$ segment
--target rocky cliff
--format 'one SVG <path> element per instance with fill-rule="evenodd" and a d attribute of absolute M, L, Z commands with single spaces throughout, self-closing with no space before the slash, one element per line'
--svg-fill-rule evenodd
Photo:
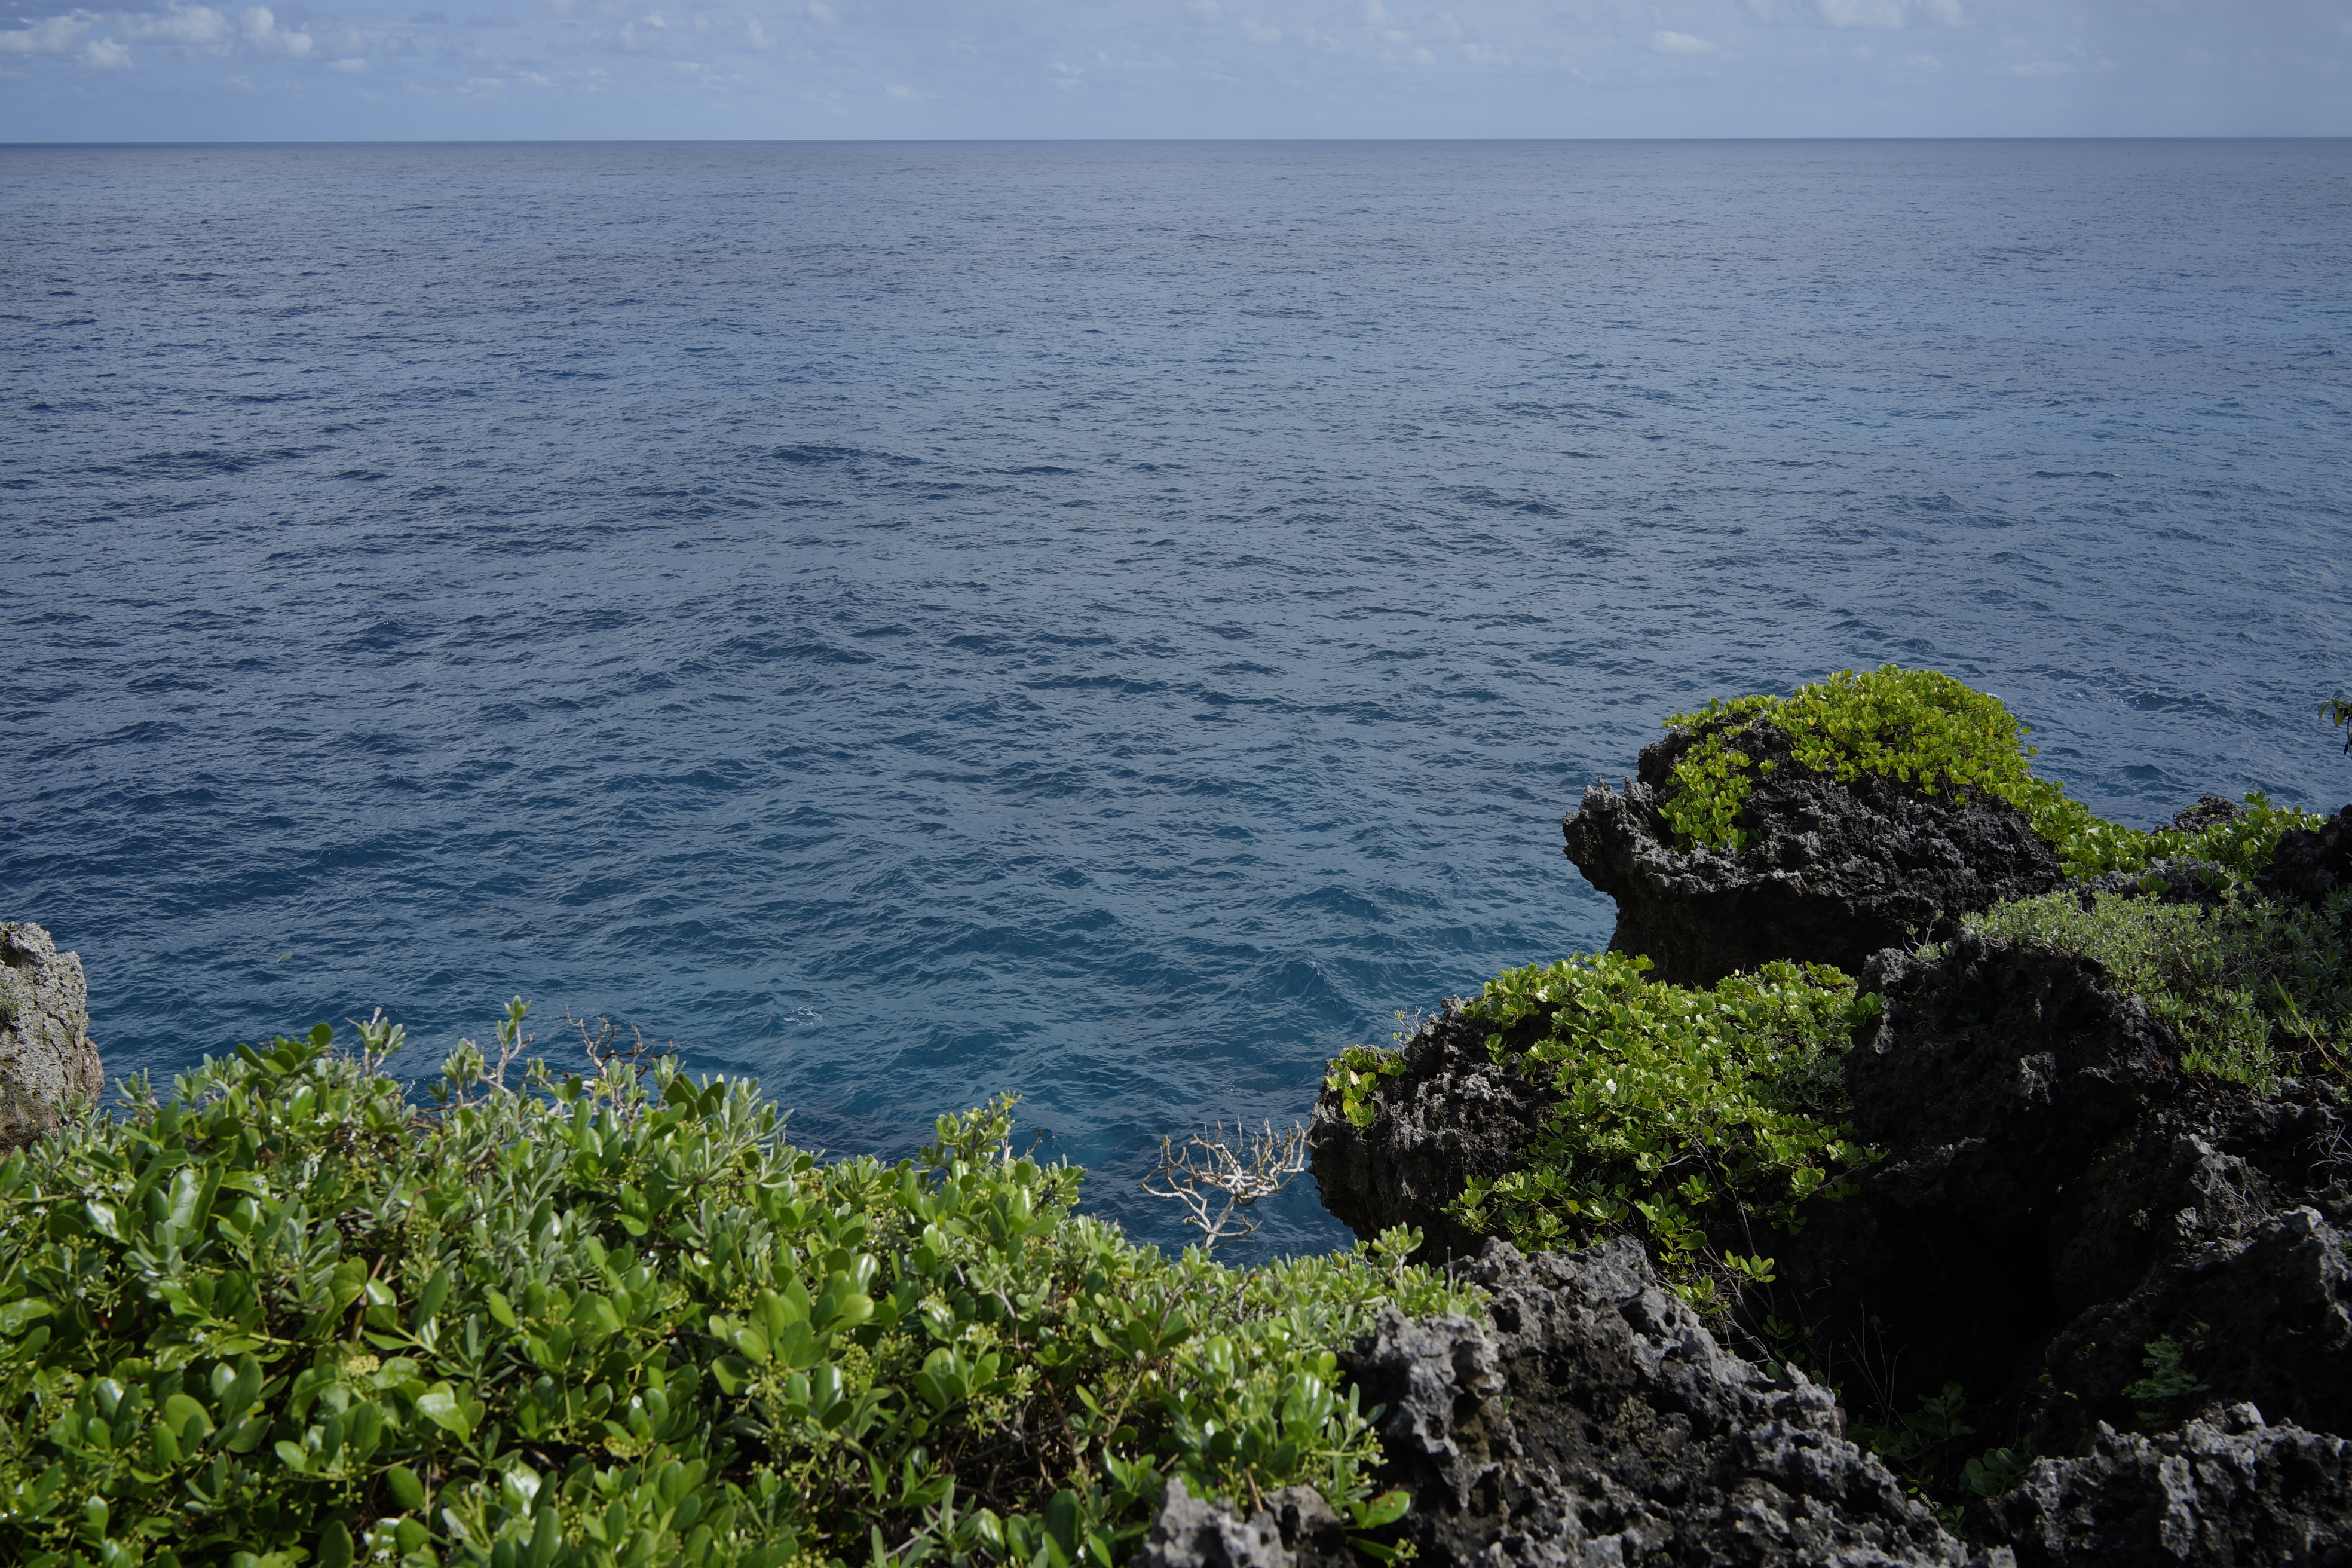
<path fill-rule="evenodd" d="M 96 1100 L 106 1083 L 99 1052 L 89 1036 L 86 981 L 78 953 L 58 953 L 47 931 L 35 923 L 0 922 L 0 1154 L 55 1131 L 63 1110 L 72 1099 Z"/>
<path fill-rule="evenodd" d="M 1392 1408 L 1383 1441 L 1416 1500 L 1414 1539 L 1425 1558 L 1468 1562 L 2017 1562 L 2032 1564 L 2352 1563 L 2352 1114 L 2326 1084 L 2287 1080 L 2265 1094 L 2183 1072 L 2181 1041 L 2094 962 L 2022 944 L 1962 938 L 1949 917 L 2065 885 L 2054 857 L 2006 803 L 1937 801 L 1884 779 L 1841 784 L 1783 763 L 1748 796 L 1742 849 L 1676 849 L 1658 809 L 1686 734 L 1644 750 L 1639 777 L 1619 791 L 1596 784 L 1564 825 L 1570 858 L 1620 904 L 1614 948 L 1652 957 L 1656 978 L 1699 984 L 1777 957 L 1837 964 L 1884 1000 L 1845 1061 L 1854 1123 L 1884 1154 L 1797 1233 L 1777 1237 L 1773 1310 L 1801 1322 L 1810 1360 L 1885 1418 L 1957 1382 L 1981 1427 L 2039 1457 L 2005 1494 L 1969 1504 L 1966 1545 L 1918 1513 L 1840 1435 L 1825 1397 L 1725 1355 L 1695 1318 L 1654 1315 L 1633 1244 L 1528 1261 L 1493 1249 L 1444 1212 L 1465 1181 L 1513 1169 L 1559 1093 L 1488 1059 L 1486 1026 L 1448 1012 L 1411 1041 L 1360 1129 L 1327 1093 L 1309 1138 L 1327 1205 L 1361 1236 L 1406 1223 L 1496 1291 L 1496 1328 L 1389 1324 L 1358 1353 L 1358 1385 Z M 2317 832 L 2288 834 L 2260 889 L 2315 906 L 2352 880 L 2352 806 Z M 2210 868 L 2182 862 L 2082 886 L 2176 902 L 2213 899 Z M 2208 799 L 2181 815 L 2189 827 L 2239 808 Z"/>

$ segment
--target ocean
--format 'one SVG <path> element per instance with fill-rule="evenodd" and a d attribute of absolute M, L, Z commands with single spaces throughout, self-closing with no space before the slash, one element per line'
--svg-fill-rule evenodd
<path fill-rule="evenodd" d="M 109 1071 L 168 1075 L 235 1044 L 383 1010 L 407 1024 L 414 1077 L 523 994 L 543 1054 L 579 1060 L 565 1010 L 674 1042 L 693 1071 L 757 1076 L 806 1147 L 905 1154 L 940 1112 L 1018 1092 L 1024 1145 L 1089 1167 L 1088 1205 L 1164 1245 L 1186 1233 L 1139 1185 L 1164 1133 L 1305 1117 L 1326 1058 L 1499 970 L 1605 943 L 1614 912 L 1561 856 L 1559 818 L 1683 709 L 1888 661 L 1942 668 L 2002 697 L 2034 730 L 2042 768 L 2111 816 L 2147 826 L 2210 791 L 2331 809 L 2352 797 L 2352 765 L 2316 708 L 2352 685 L 2352 142 L 2006 142 L 39 146 L 0 147 L 0 918 L 37 920 L 82 955 Z M 1343 1243 L 1306 1177 L 1266 1205 L 1257 1256 Z"/>

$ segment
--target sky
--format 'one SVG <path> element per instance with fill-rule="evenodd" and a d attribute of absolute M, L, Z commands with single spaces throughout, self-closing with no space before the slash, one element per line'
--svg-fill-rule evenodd
<path fill-rule="evenodd" d="M 115 7 L 54 0 L 0 0 L 0 141 L 1952 136 L 2352 135 L 2352 0 L 320 0 L 248 5 L 152 0 Z"/>

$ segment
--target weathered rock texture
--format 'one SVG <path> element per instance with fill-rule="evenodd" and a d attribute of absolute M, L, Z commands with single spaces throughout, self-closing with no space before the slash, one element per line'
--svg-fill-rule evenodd
<path fill-rule="evenodd" d="M 1409 1321 L 1390 1311 L 1345 1363 L 1366 1405 L 1380 1405 L 1385 1481 L 1408 1488 L 1414 1500 L 1402 1528 L 1428 1568 L 1553 1564 L 1958 1564 L 1987 1560 L 1949 1537 L 1879 1463 L 1840 1436 L 1831 1394 L 1794 1372 L 1780 1378 L 1725 1352 L 1687 1307 L 1660 1286 L 1638 1244 L 1624 1240 L 1580 1254 L 1527 1258 L 1497 1242 L 1463 1272 L 1491 1293 L 1491 1329 L 1457 1316 Z"/>
<path fill-rule="evenodd" d="M 1417 1226 L 1425 1235 L 1420 1259 L 1435 1263 L 1478 1253 L 1486 1238 L 1465 1230 L 1442 1211 L 1471 1177 L 1492 1178 L 1517 1166 L 1524 1148 L 1558 1097 L 1551 1089 L 1493 1063 L 1485 1047 L 1490 1026 L 1465 1019 L 1452 1006 L 1429 1023 L 1402 1048 L 1403 1073 L 1381 1080 L 1374 1100 L 1379 1112 L 1370 1127 L 1360 1130 L 1347 1121 L 1339 1091 L 1326 1088 L 1318 1097 L 1309 1131 L 1310 1165 L 1327 1208 L 1367 1240 L 1391 1226 Z"/>
<path fill-rule="evenodd" d="M 1990 1503 L 1987 1510 L 1997 1531 L 2011 1543 L 2021 1568 L 2244 1568 L 2252 1564 L 2306 1564 L 2326 1568 L 2352 1563 L 2352 1476 L 2344 1439 L 2295 1427 L 2265 1426 L 2256 1406 L 2243 1403 L 2157 1436 L 2122 1436 L 2103 1425 L 2087 1456 L 2036 1462 L 2021 1484 Z"/>
<path fill-rule="evenodd" d="M 1231 1503 L 1192 1498 L 1181 1478 L 1173 1478 L 1142 1552 L 1131 1560 L 1130 1568 L 1353 1568 L 1355 1558 L 1348 1543 L 1344 1524 L 1328 1502 L 1310 1488 L 1294 1485 L 1268 1495 L 1260 1509 L 1244 1520 Z"/>
<path fill-rule="evenodd" d="M 86 980 L 77 953 L 58 953 L 49 934 L 37 924 L 0 921 L 0 1152 L 18 1148 L 53 1131 L 69 1097 L 99 1098 L 104 1088 L 103 1069 L 96 1047 L 89 1037 Z"/>
<path fill-rule="evenodd" d="M 1842 783 L 1795 763 L 1785 734 L 1760 721 L 1740 743 L 1752 757 L 1778 764 L 1748 795 L 1738 825 L 1756 840 L 1746 849 L 1677 849 L 1659 808 L 1673 792 L 1672 770 L 1696 738 L 1681 730 L 1640 752 L 1639 775 L 1621 793 L 1595 784 L 1563 824 L 1568 855 L 1593 885 L 1617 900 L 1619 917 L 1612 949 L 1651 957 L 1654 978 L 1700 985 L 1773 959 L 1827 963 L 1853 973 L 1879 948 L 1949 934 L 1951 918 L 2007 900 L 2051 890 L 2065 880 L 2053 849 L 2032 833 L 2022 812 L 1994 797 L 1957 803 L 1882 777 Z"/>
<path fill-rule="evenodd" d="M 2273 897 L 2296 900 L 2316 908 L 2331 891 L 2352 886 L 2352 804 L 2316 830 L 2294 830 L 2283 836 L 2271 865 L 2256 879 L 2259 889 Z"/>
<path fill-rule="evenodd" d="M 2177 1068 L 2179 1047 L 2136 998 L 2116 993 L 2096 963 L 2009 944 L 1960 940 L 1935 963 L 1891 951 L 1872 961 L 1864 983 L 1886 997 L 1884 1012 L 1847 1061 L 1859 1128 L 1888 1155 L 1861 1179 L 1859 1198 L 1822 1212 L 1784 1251 L 1792 1289 L 1821 1304 L 1816 1335 L 1891 1384 L 1898 1405 L 1957 1379 L 1981 1405 L 2029 1427 L 2041 1453 L 2076 1452 L 2103 1420 L 2128 1426 L 2141 1404 L 2124 1391 L 2147 1375 L 2147 1345 L 2160 1336 L 2201 1344 L 2186 1364 L 2218 1400 L 2253 1402 L 2288 1421 L 2352 1434 L 2352 1276 L 2340 1227 L 2352 1219 L 2347 1113 L 2329 1090 L 2292 1082 L 2269 1098 L 2186 1079 Z M 1874 1353 L 1899 1369 L 1871 1369 Z"/>

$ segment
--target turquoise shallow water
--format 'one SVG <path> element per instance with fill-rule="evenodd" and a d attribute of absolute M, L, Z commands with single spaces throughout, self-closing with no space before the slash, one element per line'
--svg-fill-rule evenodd
<path fill-rule="evenodd" d="M 85 957 L 110 1068 L 168 1071 L 236 1041 L 383 1006 L 411 1025 L 416 1072 L 520 991 L 562 1034 L 561 1008 L 632 1021 L 705 1070 L 759 1075 L 812 1145 L 905 1151 L 937 1112 L 1012 1088 L 1046 1150 L 1090 1165 L 1094 1204 L 1162 1241 L 1180 1233 L 1135 1184 L 1160 1134 L 1207 1118 L 1303 1116 L 1326 1056 L 1496 970 L 1606 941 L 1612 912 L 1560 857 L 1558 819 L 1593 776 L 1624 773 L 1664 712 L 1885 660 L 1944 668 L 2001 695 L 2036 728 L 2044 768 L 2122 820 L 2150 823 L 2208 789 L 2334 807 L 2352 783 L 2315 710 L 2352 679 L 2345 569 L 2352 422 L 2352 148 L 2346 144 L 1993 142 L 0 148 L 0 387 L 11 432 L 0 449 L 0 914 L 40 920 Z M 1333 1243 L 1307 1182 L 1276 1205 L 1275 1246 Z"/>

